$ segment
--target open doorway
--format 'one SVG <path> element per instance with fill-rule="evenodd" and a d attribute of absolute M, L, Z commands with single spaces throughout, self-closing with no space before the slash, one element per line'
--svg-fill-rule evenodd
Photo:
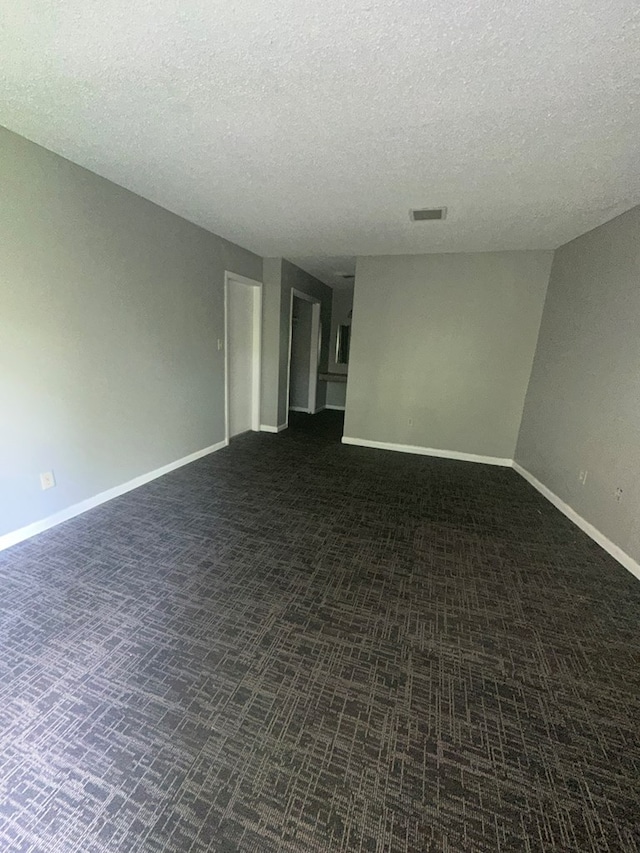
<path fill-rule="evenodd" d="M 258 431 L 260 427 L 261 328 L 262 306 L 262 283 L 227 271 L 225 277 L 225 429 L 227 442 L 235 436 L 250 430 Z"/>
<path fill-rule="evenodd" d="M 313 415 L 316 411 L 319 354 L 321 336 L 320 317 L 321 301 L 292 288 L 291 295 L 288 376 L 287 387 L 288 411 L 302 412 Z"/>

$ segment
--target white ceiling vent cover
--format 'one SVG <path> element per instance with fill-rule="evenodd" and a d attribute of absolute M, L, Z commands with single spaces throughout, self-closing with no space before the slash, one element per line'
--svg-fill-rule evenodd
<path fill-rule="evenodd" d="M 410 211 L 410 219 L 413 221 L 425 221 L 442 220 L 446 219 L 447 207 L 441 207 L 439 208 L 415 209 Z"/>

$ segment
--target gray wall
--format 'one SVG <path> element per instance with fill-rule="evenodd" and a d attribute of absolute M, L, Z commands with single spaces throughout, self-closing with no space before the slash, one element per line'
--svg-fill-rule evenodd
<path fill-rule="evenodd" d="M 333 289 L 329 361 L 329 372 L 347 374 L 349 365 L 339 364 L 335 361 L 338 326 L 352 323 L 348 313 L 352 311 L 354 289 L 352 284 L 351 286 Z M 346 383 L 328 382 L 327 386 L 326 401 L 327 406 L 345 407 L 346 399 Z"/>
<path fill-rule="evenodd" d="M 320 300 L 321 310 L 322 341 L 319 366 L 319 371 L 326 371 L 329 355 L 332 289 L 284 258 L 265 258 L 263 264 L 263 367 L 262 371 L 263 393 L 263 423 L 270 426 L 281 426 L 286 423 L 288 410 L 287 383 L 289 349 L 291 289 L 295 289 Z M 317 408 L 324 406 L 326 398 L 326 382 L 317 382 Z"/>
<path fill-rule="evenodd" d="M 357 262 L 345 430 L 349 437 L 505 458 L 513 457 L 537 337 L 552 258 L 552 252 L 506 252 L 498 253 L 362 257 Z"/>
<path fill-rule="evenodd" d="M 255 279 L 262 278 L 262 259 L 7 131 L 0 129 L 0 303 L 0 400 L 0 535 L 45 517 L 92 496 L 224 439 L 224 353 L 217 350 L 216 339 L 223 336 L 223 276 L 225 268 Z M 57 488 L 41 492 L 39 472 L 55 469 Z"/>
<path fill-rule="evenodd" d="M 280 368 L 284 381 L 280 383 L 279 408 L 280 424 L 284 421 L 288 404 L 286 392 L 286 380 L 288 353 L 290 296 L 292 288 L 319 299 L 321 303 L 320 315 L 321 331 L 321 347 L 319 363 L 319 372 L 326 372 L 329 354 L 332 291 L 330 287 L 322 283 L 284 258 L 282 264 L 282 287 L 281 328 L 287 331 L 281 335 Z M 326 401 L 326 382 L 318 382 L 317 389 L 316 405 L 319 409 L 324 406 Z"/>
<path fill-rule="evenodd" d="M 312 333 L 312 303 L 299 298 L 293 298 L 293 317 L 291 341 L 291 360 L 289 408 L 302 408 L 308 411 L 309 397 L 310 356 Z"/>
<path fill-rule="evenodd" d="M 344 324 L 351 325 L 351 319 L 349 315 L 353 308 L 354 290 L 353 286 L 342 288 L 337 288 L 333 289 L 332 303 L 331 326 L 329 361 L 329 372 L 347 374 L 348 370 L 348 365 L 336 363 L 336 347 L 338 330 L 339 326 Z"/>
<path fill-rule="evenodd" d="M 334 382 L 327 382 L 326 405 L 328 407 L 335 407 L 344 409 L 346 404 L 346 383 Z"/>
<path fill-rule="evenodd" d="M 261 379 L 262 401 L 261 424 L 273 427 L 283 424 L 285 420 L 279 421 L 280 375 L 281 347 L 282 279 L 282 258 L 264 258 L 262 276 L 263 284 L 262 366 Z"/>
<path fill-rule="evenodd" d="M 640 206 L 582 236 L 556 251 L 516 453 L 516 461 L 634 559 L 640 561 Z M 585 485 L 579 481 L 580 471 L 588 471 Z M 616 501 L 615 489 L 623 489 L 622 500 Z"/>

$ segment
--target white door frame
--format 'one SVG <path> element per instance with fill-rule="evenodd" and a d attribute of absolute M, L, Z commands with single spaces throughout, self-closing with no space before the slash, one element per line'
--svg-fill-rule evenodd
<path fill-rule="evenodd" d="M 229 375 L 228 352 L 228 292 L 230 284 L 234 282 L 250 286 L 253 290 L 253 342 L 252 365 L 252 403 L 251 430 L 260 431 L 261 374 L 262 303 L 262 282 L 251 279 L 231 271 L 225 270 L 224 277 L 224 376 L 225 398 L 225 443 L 229 444 L 230 437 L 229 414 Z"/>
<path fill-rule="evenodd" d="M 320 345 L 320 324 L 321 304 L 320 300 L 292 287 L 290 298 L 289 321 L 289 333 L 286 400 L 286 421 L 287 427 L 289 422 L 289 411 L 291 364 L 293 320 L 293 301 L 295 296 L 312 304 L 311 340 L 309 370 L 309 386 L 307 412 L 311 414 L 315 414 L 316 408 L 319 357 Z"/>

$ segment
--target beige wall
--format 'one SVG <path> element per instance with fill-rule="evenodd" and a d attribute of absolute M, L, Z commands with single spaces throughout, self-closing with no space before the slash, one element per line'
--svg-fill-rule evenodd
<path fill-rule="evenodd" d="M 216 339 L 223 336 L 223 281 L 225 268 L 255 279 L 262 279 L 262 259 L 199 228 L 141 198 L 5 130 L 0 130 L 0 400 L 0 535 L 46 517 L 94 495 L 224 439 L 224 352 L 217 350 Z M 45 492 L 40 490 L 39 472 L 54 469 L 58 486 Z"/>
<path fill-rule="evenodd" d="M 363 257 L 357 261 L 351 349 L 347 390 L 345 436 L 362 439 L 503 458 L 513 457 L 548 281 L 552 252 L 506 252 L 498 253 Z"/>
<path fill-rule="evenodd" d="M 635 560 L 640 560 L 640 206 L 561 247 L 555 254 L 549 287 L 517 448 L 516 461 Z M 579 481 L 580 471 L 588 471 L 585 485 Z M 621 501 L 616 501 L 616 488 L 623 489 Z"/>

